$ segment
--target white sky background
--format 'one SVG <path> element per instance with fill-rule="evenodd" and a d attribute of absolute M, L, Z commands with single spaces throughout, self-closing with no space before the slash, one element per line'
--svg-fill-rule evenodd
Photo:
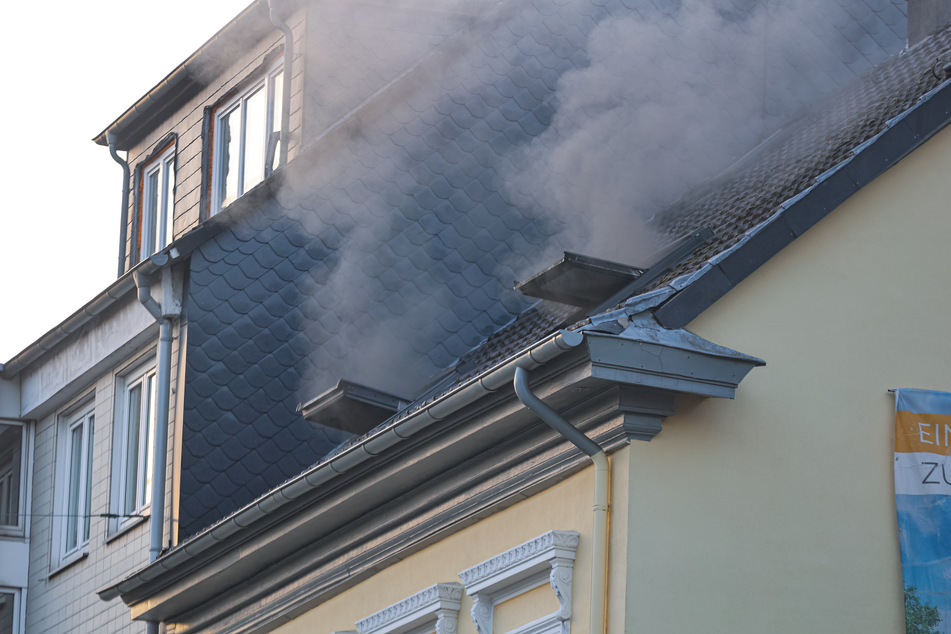
<path fill-rule="evenodd" d="M 90 141 L 249 4 L 252 0 L 165 0 L 159 4 L 112 0 L 74 1 L 52 0 L 45 3 L 12 2 L 4 6 L 0 51 L 8 63 L 0 108 L 5 148 L 0 157 L 0 363 L 6 362 L 73 313 L 116 280 L 122 171 L 106 149 Z"/>

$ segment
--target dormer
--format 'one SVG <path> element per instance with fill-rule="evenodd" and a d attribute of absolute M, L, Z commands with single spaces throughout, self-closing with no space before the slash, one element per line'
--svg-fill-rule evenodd
<path fill-rule="evenodd" d="M 119 275 L 232 204 L 313 143 L 350 120 L 377 96 L 398 86 L 433 49 L 471 25 L 477 5 L 470 0 L 449 0 L 435 8 L 418 0 L 334 2 L 307 0 L 256 0 L 94 139 L 99 145 L 110 146 L 117 161 L 126 162 L 121 226 Z"/>
<path fill-rule="evenodd" d="M 297 92 L 292 109 L 283 109 L 285 50 L 304 40 L 304 9 L 287 6 L 276 10 L 272 21 L 267 2 L 258 1 L 249 6 L 94 139 L 98 143 L 125 154 L 127 165 L 124 187 L 119 275 L 225 208 L 262 181 L 299 150 L 301 121 L 301 69 L 293 70 Z M 287 117 L 287 126 L 282 125 L 282 115 Z M 287 35 L 281 29 L 286 24 L 289 28 Z"/>

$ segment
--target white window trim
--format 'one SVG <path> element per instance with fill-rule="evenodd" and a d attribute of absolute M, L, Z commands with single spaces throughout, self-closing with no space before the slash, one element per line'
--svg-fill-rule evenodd
<path fill-rule="evenodd" d="M 25 631 L 25 596 L 26 590 L 24 589 L 4 586 L 0 586 L 0 594 L 9 594 L 13 596 L 13 604 L 12 609 L 14 617 L 13 620 L 13 628 L 11 634 L 23 634 Z"/>
<path fill-rule="evenodd" d="M 169 148 L 149 162 L 142 171 L 142 190 L 139 256 L 141 260 L 157 252 L 171 242 L 173 237 L 173 226 L 176 146 L 174 141 Z M 150 204 L 153 187 L 150 180 L 153 174 L 158 174 L 157 208 L 153 209 Z"/>
<path fill-rule="evenodd" d="M 77 544 L 70 549 L 67 545 L 67 533 L 71 523 L 76 523 L 77 529 L 82 526 L 81 519 L 78 515 L 69 512 L 70 480 L 72 461 L 72 430 L 79 425 L 83 425 L 79 480 L 81 484 L 86 481 L 92 482 L 92 459 L 95 423 L 95 407 L 88 397 L 80 406 L 61 416 L 57 422 L 57 440 L 56 478 L 54 488 L 54 509 L 52 525 L 51 571 L 54 572 L 88 555 L 91 532 L 82 539 L 78 539 Z M 91 500 L 85 500 L 87 495 L 91 497 L 91 491 L 84 488 L 79 492 L 80 498 L 77 508 L 82 509 L 89 505 L 91 514 Z"/>
<path fill-rule="evenodd" d="M 154 446 L 155 421 L 155 397 L 147 388 L 151 377 L 153 392 L 156 387 L 156 372 L 154 363 L 149 361 L 124 374 L 117 376 L 115 386 L 115 408 L 113 438 L 110 508 L 113 515 L 109 521 L 109 535 L 121 532 L 130 527 L 141 522 L 148 514 L 151 492 L 149 484 L 152 453 Z M 144 425 L 145 434 L 139 432 L 136 450 L 135 499 L 131 508 L 127 508 L 126 492 L 129 467 L 128 453 L 130 425 L 129 417 L 130 393 L 137 385 L 142 387 L 138 418 L 140 427 Z"/>
<path fill-rule="evenodd" d="M 22 537 L 27 534 L 28 515 L 27 507 L 30 491 L 29 485 L 32 469 L 30 460 L 32 444 L 32 427 L 25 422 L 4 420 L 0 422 L 7 426 L 16 426 L 21 428 L 21 444 L 19 485 L 17 511 L 17 523 L 0 525 L 0 536 Z"/>
<path fill-rule="evenodd" d="M 434 631 L 438 634 L 454 634 L 457 630 L 458 614 L 464 587 L 457 583 L 438 583 L 405 599 L 356 622 L 357 632 L 361 634 L 414 634 Z"/>
<path fill-rule="evenodd" d="M 492 634 L 494 606 L 549 582 L 561 606 L 557 611 L 513 630 L 516 634 L 569 633 L 571 612 L 571 587 L 574 560 L 580 534 L 575 531 L 550 531 L 459 573 L 467 594 L 473 599 L 471 616 L 479 634 Z"/>
<path fill-rule="evenodd" d="M 246 144 L 246 100 L 260 89 L 266 90 L 266 115 L 265 128 L 268 132 L 264 140 L 265 158 L 266 162 L 270 137 L 274 130 L 281 130 L 280 120 L 281 114 L 276 102 L 284 96 L 277 91 L 275 85 L 277 77 L 284 74 L 283 58 L 270 66 L 260 79 L 247 87 L 215 110 L 213 121 L 212 178 L 210 215 L 216 215 L 222 208 L 225 203 L 221 193 L 224 176 L 221 159 L 224 151 L 224 139 L 220 133 L 222 119 L 236 110 L 240 110 L 240 139 L 238 143 L 239 155 L 238 162 L 240 169 L 238 176 L 237 199 L 261 181 L 257 181 L 246 186 L 244 168 L 246 164 L 245 150 Z M 269 175 L 269 166 L 265 165 L 264 179 Z"/>

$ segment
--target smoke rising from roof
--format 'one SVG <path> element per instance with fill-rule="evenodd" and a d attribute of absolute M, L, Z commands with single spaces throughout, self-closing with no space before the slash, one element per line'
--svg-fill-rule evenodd
<path fill-rule="evenodd" d="M 725 170 L 794 113 L 869 65 L 829 18 L 830 7 L 805 0 L 790 2 L 712 0 L 642 6 L 585 26 L 585 36 L 559 35 L 582 49 L 536 110 L 553 112 L 549 127 L 533 138 L 498 143 L 482 125 L 509 95 L 490 82 L 538 61 L 520 56 L 529 3 L 511 3 L 490 21 L 472 28 L 471 19 L 455 31 L 451 46 L 429 55 L 451 30 L 397 33 L 403 62 L 386 55 L 386 39 L 393 37 L 392 25 L 371 24 L 372 15 L 360 13 L 361 26 L 347 34 L 350 60 L 362 69 L 362 82 L 399 83 L 351 113 L 350 109 L 367 84 L 355 82 L 338 91 L 318 81 L 318 130 L 351 116 L 340 129 L 318 141 L 329 164 L 312 167 L 294 189 L 320 191 L 301 218 L 315 235 L 326 234 L 331 225 L 341 238 L 333 256 L 319 264 L 329 270 L 320 283 L 323 308 L 335 314 L 314 325 L 321 361 L 305 382 L 316 395 L 343 377 L 408 396 L 530 304 L 510 292 L 512 282 L 541 270 L 567 249 L 642 267 L 678 236 L 664 235 L 654 217 L 693 188 Z M 552 10 L 578 18 L 591 3 L 573 0 Z M 329 14 L 338 40 L 350 14 L 339 6 Z M 494 159 L 476 151 L 477 142 L 497 153 Z M 345 77 L 347 64 L 328 72 L 335 78 Z M 492 315 L 473 325 L 473 314 Z M 309 46 L 323 46 L 321 38 L 312 38 Z M 411 78 L 399 74 L 412 67 Z"/>
<path fill-rule="evenodd" d="M 877 59 L 862 59 L 849 37 L 854 37 L 854 22 L 841 20 L 842 7 L 835 3 L 747 1 L 670 3 L 669 12 L 653 9 L 603 21 L 592 30 L 586 42 L 587 66 L 565 73 L 556 86 L 552 126 L 523 150 L 517 163 L 524 167 L 506 181 L 514 199 L 563 228 L 559 241 L 569 249 L 629 264 L 650 265 L 653 253 L 678 236 L 662 236 L 655 217 L 697 185 L 721 173 L 793 115 Z"/>

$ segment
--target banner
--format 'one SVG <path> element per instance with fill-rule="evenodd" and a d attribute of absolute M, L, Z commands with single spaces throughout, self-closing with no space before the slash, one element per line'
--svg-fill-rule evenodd
<path fill-rule="evenodd" d="M 895 483 L 897 514 L 905 596 L 906 627 L 908 634 L 951 634 L 951 393 L 911 389 L 896 389 L 895 449 Z"/>

